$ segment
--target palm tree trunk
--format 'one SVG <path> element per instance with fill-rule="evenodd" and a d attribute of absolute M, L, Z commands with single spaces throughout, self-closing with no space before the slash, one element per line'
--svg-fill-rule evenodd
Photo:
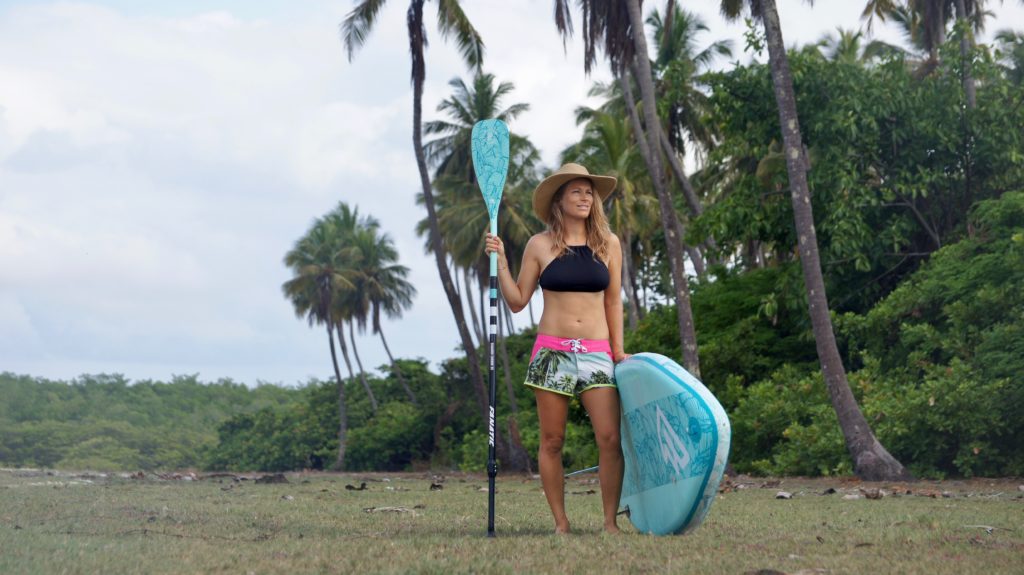
<path fill-rule="evenodd" d="M 636 330 L 639 318 L 639 305 L 636 292 L 635 287 L 631 280 L 632 260 L 632 235 L 629 227 L 625 227 L 621 230 L 622 236 L 622 250 L 623 254 L 622 273 L 622 285 L 626 292 L 627 306 L 627 324 L 630 331 Z"/>
<path fill-rule="evenodd" d="M 646 313 L 646 293 L 641 291 L 644 287 L 640 285 L 638 278 L 639 276 L 639 270 L 635 263 L 631 254 L 630 259 L 631 265 L 628 279 L 630 283 L 629 288 L 631 290 L 632 296 L 637 301 L 638 320 L 642 321 Z"/>
<path fill-rule="evenodd" d="M 641 281 L 640 286 L 642 293 L 642 299 L 641 297 L 642 304 L 641 309 L 646 310 L 646 307 L 650 301 L 648 295 L 648 287 L 646 281 Z M 645 275 L 645 279 L 649 268 L 648 258 L 644 257 L 642 260 Z M 635 281 L 638 278 L 634 278 Z M 647 251 L 645 248 L 645 253 Z"/>
<path fill-rule="evenodd" d="M 971 50 L 973 46 L 973 36 L 970 24 L 967 19 L 965 0 L 955 0 L 954 4 L 957 23 L 961 28 L 960 47 L 962 85 L 965 96 L 967 113 L 961 112 L 961 123 L 963 130 L 963 137 L 962 153 L 964 157 L 964 210 L 968 210 L 973 203 L 972 182 L 972 165 L 971 150 L 969 145 L 970 137 L 970 127 L 968 113 L 976 109 L 976 84 L 973 77 L 971 57 Z"/>
<path fill-rule="evenodd" d="M 976 108 L 976 87 L 971 68 L 971 50 L 972 46 L 970 25 L 967 19 L 966 6 L 964 0 L 955 0 L 954 5 L 958 24 L 963 28 L 960 40 L 960 51 L 962 70 L 962 84 L 966 99 L 968 111 Z"/>
<path fill-rule="evenodd" d="M 686 245 L 686 249 L 694 268 L 695 273 L 698 278 L 704 278 L 707 271 L 707 265 L 703 254 L 698 247 Z"/>
<path fill-rule="evenodd" d="M 338 365 L 333 336 L 333 327 L 329 321 L 326 325 L 328 335 L 333 367 L 337 384 L 339 421 L 338 440 L 339 440 L 337 457 L 335 463 L 334 468 L 339 471 L 344 468 L 344 461 L 346 449 L 347 435 L 347 411 L 344 382 L 341 377 L 340 370 Z"/>
<path fill-rule="evenodd" d="M 821 367 L 832 405 L 837 415 L 857 476 L 867 480 L 901 480 L 910 478 L 910 474 L 877 440 L 867 423 L 850 389 L 834 335 L 820 262 L 810 196 L 806 175 L 807 166 L 799 124 L 791 75 L 783 41 L 775 0 L 761 0 L 762 12 L 774 89 L 782 131 L 795 225 L 799 239 L 799 250 L 813 331 Z"/>
<path fill-rule="evenodd" d="M 481 318 L 488 317 L 487 306 L 487 292 L 483 285 L 478 285 L 478 296 Z M 482 327 L 481 330 L 481 346 L 486 348 L 487 336 L 487 325 L 485 321 L 481 320 Z"/>
<path fill-rule="evenodd" d="M 532 294 L 531 297 L 528 303 L 528 310 L 531 326 L 532 327 L 536 326 L 536 322 L 534 318 L 533 308 L 532 303 Z"/>
<path fill-rule="evenodd" d="M 701 215 L 703 211 L 702 206 L 691 183 L 678 160 L 665 132 L 659 129 L 660 147 L 668 158 L 674 174 L 682 189 L 688 205 L 694 217 Z M 617 77 L 624 97 L 630 122 L 636 136 L 641 155 L 646 160 L 650 155 L 650 147 L 642 135 L 643 131 L 642 124 L 636 110 L 636 104 L 630 81 L 623 73 Z M 703 256 L 696 248 L 686 246 L 698 276 L 704 276 L 705 266 Z M 680 239 L 683 235 L 681 224 L 676 224 Z M 708 237 L 708 246 L 715 246 L 713 238 Z M 639 77 L 639 72 L 634 69 L 632 75 Z"/>
<path fill-rule="evenodd" d="M 411 405 L 418 406 L 417 400 L 413 392 L 406 381 L 399 366 L 394 359 L 388 345 L 382 329 L 380 325 L 378 325 L 377 330 L 387 355 L 392 368 L 398 379 L 400 384 L 409 398 Z"/>
<path fill-rule="evenodd" d="M 636 110 L 636 101 L 632 89 L 632 85 L 628 75 L 624 72 L 616 75 L 618 81 L 624 97 L 629 120 L 634 133 L 636 137 L 637 144 L 642 156 L 645 160 L 650 156 L 650 148 L 647 140 L 644 136 L 643 124 Z"/>
<path fill-rule="evenodd" d="M 357 365 L 361 382 L 364 388 L 369 391 L 370 387 L 358 353 L 356 342 L 354 334 L 353 322 L 349 322 L 350 339 L 352 343 L 353 354 L 356 360 Z"/>
<path fill-rule="evenodd" d="M 445 260 L 445 249 L 442 243 L 437 214 L 422 142 L 422 107 L 423 87 L 425 76 L 424 52 L 425 38 L 423 32 L 423 0 L 414 0 L 410 6 L 407 21 L 413 64 L 412 76 L 413 90 L 413 140 L 415 155 L 423 192 L 424 204 L 427 210 L 431 249 L 434 254 L 441 282 L 453 314 L 462 345 L 466 354 L 471 381 L 476 394 L 480 411 L 486 421 L 488 411 L 488 394 L 482 375 L 476 348 L 466 322 L 461 301 L 456 291 Z"/>
<path fill-rule="evenodd" d="M 485 340 L 473 298 L 473 290 L 471 289 L 470 274 L 470 269 L 467 267 L 463 269 L 464 291 L 469 310 L 470 310 L 474 332 L 477 337 L 477 341 L 481 346 Z"/>
<path fill-rule="evenodd" d="M 511 376 L 511 369 L 501 314 L 498 316 L 498 331 L 497 338 L 502 358 L 502 365 L 511 413 L 507 421 L 508 425 L 508 436 L 510 461 L 506 464 L 510 469 L 516 471 L 529 471 L 529 456 L 522 444 L 516 423 L 518 419 L 518 406 Z M 507 305 L 502 302 L 501 306 L 507 311 Z"/>
<path fill-rule="evenodd" d="M 696 377 L 700 378 L 700 371 L 696 337 L 683 256 L 682 239 L 676 228 L 678 221 L 673 203 L 666 189 L 658 146 L 660 125 L 658 121 L 654 91 L 643 21 L 639 0 L 628 0 L 628 8 L 632 29 L 640 32 L 632 34 L 635 46 L 636 62 L 639 72 L 637 80 L 641 90 L 648 150 L 647 162 L 659 201 L 661 221 L 665 237 L 673 283 L 679 330 L 684 366 Z M 638 132 L 638 140 L 643 139 L 643 132 Z"/>
<path fill-rule="evenodd" d="M 334 325 L 334 327 L 338 337 L 339 346 L 342 352 L 343 358 L 346 364 L 350 379 L 355 379 L 355 375 L 353 371 L 350 358 L 348 354 L 347 345 L 344 338 L 342 328 L 342 321 Z"/>
<path fill-rule="evenodd" d="M 664 130 L 659 130 L 659 139 L 660 147 L 668 160 L 673 174 L 679 183 L 683 191 L 684 195 L 693 217 L 698 217 L 703 213 L 703 209 L 699 199 L 678 158 L 675 151 Z"/>
<path fill-rule="evenodd" d="M 350 379 L 355 379 L 344 336 L 342 326 L 342 322 L 336 325 L 337 335 L 341 350 L 350 375 Z M 366 381 L 365 377 L 361 377 L 361 382 L 368 397 L 371 405 L 372 413 L 375 415 L 378 409 L 378 404 L 372 389 Z M 355 345 L 353 339 L 353 346 Z"/>

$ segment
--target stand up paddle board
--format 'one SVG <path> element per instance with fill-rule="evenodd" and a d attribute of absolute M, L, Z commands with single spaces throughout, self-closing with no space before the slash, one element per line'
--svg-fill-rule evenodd
<path fill-rule="evenodd" d="M 628 509 L 630 521 L 640 532 L 661 535 L 685 533 L 699 526 L 707 514 L 724 474 L 730 446 L 730 427 L 729 420 L 719 402 L 701 382 L 671 359 L 655 353 L 639 353 L 615 365 L 615 375 L 622 405 L 621 440 L 625 463 L 624 479 L 620 507 Z"/>

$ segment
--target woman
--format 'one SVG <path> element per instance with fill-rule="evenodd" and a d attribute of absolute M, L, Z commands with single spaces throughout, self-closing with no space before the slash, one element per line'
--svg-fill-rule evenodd
<path fill-rule="evenodd" d="M 498 253 L 498 279 L 503 298 L 515 313 L 525 308 L 539 283 L 543 291 L 544 307 L 525 384 L 534 389 L 540 425 L 539 467 L 544 491 L 554 517 L 556 533 L 569 533 L 570 525 L 565 511 L 562 453 L 569 402 L 577 394 L 591 419 L 599 452 L 599 474 L 606 532 L 619 533 L 616 518 L 623 477 L 623 458 L 619 439 L 620 413 L 618 392 L 614 382 L 613 363 L 628 358 L 623 349 L 623 310 L 620 292 L 622 252 L 618 238 L 610 230 L 601 204 L 617 185 L 615 177 L 591 175 L 584 166 L 568 163 L 538 185 L 533 194 L 533 210 L 549 229 L 532 237 L 526 245 L 518 279 L 512 277 L 500 238 L 487 234 L 485 251 Z"/>

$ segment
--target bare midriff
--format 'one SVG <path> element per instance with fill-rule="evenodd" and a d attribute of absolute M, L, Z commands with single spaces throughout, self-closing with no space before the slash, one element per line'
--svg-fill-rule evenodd
<path fill-rule="evenodd" d="M 610 335 L 604 309 L 604 292 L 560 292 L 543 290 L 544 309 L 539 324 L 539 333 L 560 337 L 579 339 L 608 340 Z"/>

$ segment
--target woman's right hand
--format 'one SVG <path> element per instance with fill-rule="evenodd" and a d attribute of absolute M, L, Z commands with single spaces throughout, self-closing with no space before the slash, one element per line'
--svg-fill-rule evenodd
<path fill-rule="evenodd" d="M 503 260 L 505 256 L 503 242 L 499 237 L 488 232 L 485 237 L 485 253 L 488 255 L 495 251 L 498 255 Z"/>
<path fill-rule="evenodd" d="M 499 270 L 503 270 L 509 268 L 505 254 L 503 243 L 499 237 L 488 232 L 485 237 L 485 253 L 489 255 L 492 253 L 497 253 L 498 257 L 498 266 Z"/>

